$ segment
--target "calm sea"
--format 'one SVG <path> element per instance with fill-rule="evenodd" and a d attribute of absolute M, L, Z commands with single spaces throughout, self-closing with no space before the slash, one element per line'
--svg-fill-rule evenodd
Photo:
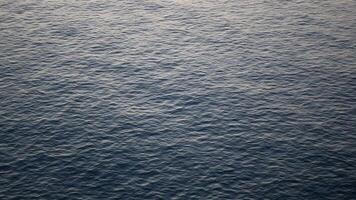
<path fill-rule="evenodd" d="M 356 198 L 356 0 L 93 0 L 0 0 L 0 199 L 7 200 L 112 200 L 187 199 L 206 200 L 266 200 L 350 200 Z"/>

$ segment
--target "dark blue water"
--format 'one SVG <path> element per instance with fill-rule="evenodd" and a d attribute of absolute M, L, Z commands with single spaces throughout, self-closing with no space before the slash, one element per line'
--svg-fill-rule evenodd
<path fill-rule="evenodd" d="M 79 0 L 0 0 L 0 199 L 11 200 L 43 199 L 47 200 L 68 199 L 92 200 L 129 199 L 248 199 L 339 200 L 356 199 L 356 0 L 297 0 L 293 1 L 271 0 Z"/>

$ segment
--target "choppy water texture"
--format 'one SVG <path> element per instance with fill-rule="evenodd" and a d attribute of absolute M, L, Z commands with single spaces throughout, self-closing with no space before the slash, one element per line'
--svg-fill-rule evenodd
<path fill-rule="evenodd" d="M 63 199 L 97 200 L 102 199 L 200 199 L 304 199 L 356 199 L 356 0 L 297 0 L 293 1 L 271 0 L 63 0 L 1 0 L 0 5 L 0 199 L 46 199 L 50 200 Z"/>

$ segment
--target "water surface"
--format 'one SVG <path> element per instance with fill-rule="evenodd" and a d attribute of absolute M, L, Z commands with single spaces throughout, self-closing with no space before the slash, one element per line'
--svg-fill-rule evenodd
<path fill-rule="evenodd" d="M 81 199 L 85 200 L 112 199 L 282 199 L 338 199 L 354 199 L 356 195 L 356 9 L 356 2 L 352 0 L 298 0 L 292 1 L 270 0 L 65 0 L 0 0 L 0 199 Z"/>

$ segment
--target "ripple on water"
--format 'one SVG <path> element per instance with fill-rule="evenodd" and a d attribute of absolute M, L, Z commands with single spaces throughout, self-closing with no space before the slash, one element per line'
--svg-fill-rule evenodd
<path fill-rule="evenodd" d="M 356 4 L 352 1 L 235 1 L 220 0 L 216 1 L 169 0 L 124 1 L 33 1 L 6 0 L 0 3 L 0 138 L 0 199 L 314 199 L 354 199 L 356 178 L 355 118 L 356 102 L 355 16 Z"/>

